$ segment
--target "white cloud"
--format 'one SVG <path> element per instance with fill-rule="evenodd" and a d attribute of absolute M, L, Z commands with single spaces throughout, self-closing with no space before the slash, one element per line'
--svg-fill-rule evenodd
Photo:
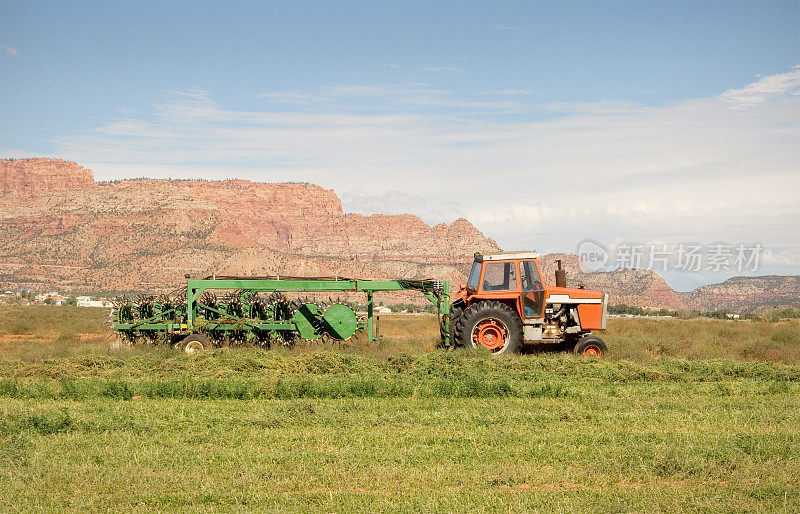
<path fill-rule="evenodd" d="M 321 100 L 323 97 L 319 95 L 298 92 L 288 91 L 280 91 L 276 92 L 261 93 L 252 96 L 258 98 L 264 98 L 275 102 L 298 103 L 308 103 L 308 102 Z"/>
<path fill-rule="evenodd" d="M 20 159 L 31 158 L 61 158 L 64 156 L 44 153 L 33 151 L 29 151 L 17 148 L 0 148 L 0 155 L 4 158 Z"/>
<path fill-rule="evenodd" d="M 345 209 L 354 212 L 410 210 L 432 223 L 464 216 L 506 248 L 536 248 L 542 250 L 573 250 L 587 236 L 601 241 L 630 240 L 761 242 L 765 247 L 797 248 L 800 234 L 796 220 L 800 218 L 800 98 L 797 94 L 800 70 L 795 69 L 710 98 L 691 99 L 656 107 L 615 100 L 586 103 L 555 103 L 509 102 L 502 93 L 463 100 L 448 92 L 428 89 L 427 85 L 339 85 L 315 93 L 315 110 L 300 108 L 287 112 L 231 110 L 213 100 L 213 96 L 200 89 L 180 93 L 155 106 L 150 116 L 129 115 L 86 134 L 61 137 L 56 141 L 62 155 L 93 168 L 98 178 L 141 176 L 222 178 L 232 176 L 264 181 L 309 181 L 333 188 L 342 195 Z M 342 109 L 348 99 L 369 99 L 374 110 Z M 506 120 L 503 112 L 516 114 Z"/>
<path fill-rule="evenodd" d="M 513 101 L 503 97 L 509 94 L 492 93 L 490 98 L 467 100 L 454 98 L 451 91 L 432 88 L 422 82 L 411 84 L 344 84 L 323 88 L 311 93 L 287 91 L 261 93 L 253 96 L 278 103 L 300 103 L 307 104 L 314 103 L 318 107 L 339 111 L 347 109 L 354 111 L 364 111 L 363 102 L 367 101 L 370 108 L 379 108 L 395 110 L 401 105 L 406 109 L 415 111 L 454 108 L 479 108 L 484 110 L 514 112 L 527 109 L 525 104 L 517 100 Z"/>
<path fill-rule="evenodd" d="M 767 266 L 781 267 L 788 268 L 793 266 L 797 267 L 800 262 L 800 247 L 793 248 L 787 248 L 765 249 L 760 258 L 760 264 Z"/>
<path fill-rule="evenodd" d="M 198 100 L 207 100 L 210 96 L 210 92 L 202 88 L 196 87 L 183 91 L 172 90 L 171 93 L 179 97 L 184 97 L 193 99 Z"/>
<path fill-rule="evenodd" d="M 364 85 L 340 85 L 332 88 L 333 95 L 354 96 L 362 97 L 377 96 L 384 96 L 392 94 L 396 92 L 396 88 L 388 86 Z"/>
<path fill-rule="evenodd" d="M 618 100 L 603 100 L 592 102 L 550 102 L 541 106 L 541 108 L 552 111 L 565 113 L 598 114 L 631 113 L 641 111 L 643 106 L 634 102 Z"/>
<path fill-rule="evenodd" d="M 3 45 L 0 45 L 0 51 L 1 51 L 12 57 L 16 57 L 18 56 L 18 52 L 16 48 L 11 47 Z"/>
<path fill-rule="evenodd" d="M 389 190 L 384 193 L 371 195 L 360 189 L 344 191 L 340 196 L 344 205 L 348 205 L 352 207 L 354 212 L 362 214 L 392 214 L 412 212 L 426 210 L 427 202 L 421 195 L 395 190 Z"/>
<path fill-rule="evenodd" d="M 778 95 L 800 95 L 800 66 L 796 66 L 791 72 L 763 77 L 756 82 L 739 89 L 731 89 L 723 93 L 722 97 L 736 102 L 747 103 L 758 103 L 766 101 Z"/>

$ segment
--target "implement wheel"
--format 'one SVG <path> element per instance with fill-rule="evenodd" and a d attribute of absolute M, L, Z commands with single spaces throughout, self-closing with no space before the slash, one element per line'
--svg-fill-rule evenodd
<path fill-rule="evenodd" d="M 575 355 L 590 359 L 603 357 L 607 351 L 607 347 L 602 339 L 596 336 L 588 335 L 580 339 L 574 348 Z"/>
<path fill-rule="evenodd" d="M 464 301 L 459 299 L 455 302 L 451 303 L 449 311 L 450 311 L 449 318 L 449 330 L 450 348 L 456 347 L 460 345 L 455 334 L 455 328 L 458 321 L 464 310 Z M 444 320 L 441 320 L 440 327 L 440 336 L 442 342 L 446 333 L 445 331 Z"/>
<path fill-rule="evenodd" d="M 182 351 L 188 354 L 193 355 L 214 349 L 213 348 L 213 344 L 207 336 L 203 334 L 190 334 L 181 340 L 179 344 Z"/>
<path fill-rule="evenodd" d="M 357 317 L 351 308 L 343 304 L 333 304 L 326 309 L 323 318 L 326 333 L 335 339 L 340 340 L 346 340 L 353 336 L 357 329 Z"/>
<path fill-rule="evenodd" d="M 454 332 L 456 342 L 460 346 L 477 349 L 485 348 L 491 351 L 493 355 L 504 355 L 516 352 L 521 345 L 522 333 L 522 323 L 518 315 L 509 307 L 501 302 L 493 301 L 481 301 L 464 310 L 457 320 Z"/>

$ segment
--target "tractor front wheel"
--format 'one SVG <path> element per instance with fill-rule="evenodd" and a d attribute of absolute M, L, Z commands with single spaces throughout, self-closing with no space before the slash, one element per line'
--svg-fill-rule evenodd
<path fill-rule="evenodd" d="M 603 340 L 596 336 L 588 335 L 581 338 L 574 347 L 574 351 L 575 355 L 587 358 L 599 358 L 605 355 L 607 348 Z"/>
<path fill-rule="evenodd" d="M 522 337 L 522 323 L 517 313 L 505 304 L 497 301 L 482 301 L 471 306 L 463 311 L 456 323 L 454 333 L 455 339 L 458 345 L 468 348 L 485 348 L 491 351 L 493 355 L 504 355 L 516 352 L 520 348 Z"/>
<path fill-rule="evenodd" d="M 206 335 L 194 333 L 187 336 L 180 341 L 179 346 L 182 351 L 188 354 L 192 355 L 208 351 L 213 349 L 213 344 L 209 338 Z"/>

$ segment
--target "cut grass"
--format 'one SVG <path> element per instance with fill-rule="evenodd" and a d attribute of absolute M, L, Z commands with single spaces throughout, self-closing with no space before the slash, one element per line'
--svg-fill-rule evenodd
<path fill-rule="evenodd" d="M 605 336 L 613 350 L 611 358 L 588 362 L 565 354 L 525 355 L 501 359 L 465 351 L 434 351 L 436 322 L 423 316 L 383 321 L 383 343 L 371 345 L 362 340 L 266 350 L 261 348 L 219 349 L 193 358 L 168 348 L 109 349 L 110 334 L 81 339 L 74 334 L 93 333 L 95 320 L 82 325 L 73 317 L 87 310 L 78 310 L 63 320 L 65 333 L 53 332 L 53 323 L 42 322 L 31 337 L 0 348 L 0 511 L 226 510 L 329 512 L 506 512 L 529 511 L 654 512 L 741 511 L 794 512 L 800 510 L 800 367 L 797 357 L 797 325 L 669 320 L 614 320 Z M 782 353 L 771 362 L 759 361 L 741 349 L 768 340 Z M 653 347 L 687 337 L 693 344 Z M 701 359 L 701 350 L 715 359 Z"/>
<path fill-rule="evenodd" d="M 609 348 L 609 357 L 615 360 L 646 362 L 663 357 L 698 359 L 725 359 L 778 362 L 800 362 L 800 319 L 775 322 L 757 321 L 733 321 L 702 319 L 655 319 L 613 318 L 608 321 L 608 330 L 601 333 Z M 172 352 L 167 346 L 111 349 L 111 344 L 115 339 L 108 322 L 108 311 L 104 309 L 69 307 L 20 307 L 0 306 L 0 360 L 36 362 L 58 358 L 113 357 L 122 359 L 139 358 L 148 359 L 154 354 L 164 356 Z M 380 341 L 369 343 L 362 334 L 348 341 L 299 341 L 293 349 L 277 348 L 272 350 L 288 356 L 325 350 L 381 359 L 400 354 L 417 355 L 434 351 L 438 343 L 437 319 L 433 316 L 393 315 L 382 317 L 380 323 Z"/>
<path fill-rule="evenodd" d="M 720 395 L 712 385 L 652 382 L 598 383 L 576 395 L 517 398 L 360 398 L 221 401 L 201 399 L 154 399 L 126 400 L 98 397 L 81 401 L 12 399 L 3 402 L 0 463 L 0 510 L 182 510 L 235 509 L 279 511 L 465 511 L 498 512 L 537 510 L 604 511 L 795 511 L 800 505 L 800 445 L 796 429 L 800 420 L 796 383 L 787 392 L 765 394 L 764 382 L 746 380 L 728 384 L 730 391 Z"/>
<path fill-rule="evenodd" d="M 710 320 L 702 318 L 692 319 L 648 319 L 623 318 L 608 320 L 608 330 L 601 336 L 607 341 L 612 358 L 644 361 L 665 356 L 695 359 L 713 359 L 726 358 L 753 361 L 790 362 L 800 362 L 800 320 L 787 320 L 779 322 Z"/>
<path fill-rule="evenodd" d="M 110 326 L 108 309 L 96 308 L 85 308 L 73 306 L 16 306 L 0 305 L 0 335 L 9 334 L 63 334 L 94 333 L 108 332 Z"/>

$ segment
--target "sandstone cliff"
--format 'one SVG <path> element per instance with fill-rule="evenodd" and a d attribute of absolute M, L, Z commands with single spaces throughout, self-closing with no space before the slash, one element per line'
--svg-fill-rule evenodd
<path fill-rule="evenodd" d="M 251 267 L 280 273 L 331 274 L 382 278 L 440 276 L 461 280 L 475 251 L 498 251 L 499 247 L 464 219 L 431 227 L 412 215 L 372 215 L 344 214 L 340 200 L 333 191 L 310 184 L 267 184 L 241 180 L 207 181 L 127 180 L 111 183 L 94 183 L 91 171 L 69 162 L 44 159 L 27 159 L 2 162 L 2 188 L 0 192 L 0 282 L 27 287 L 57 287 L 65 289 L 139 289 L 174 281 L 185 273 L 233 273 L 248 262 Z"/>
<path fill-rule="evenodd" d="M 733 277 L 720 284 L 714 284 L 700 287 L 688 294 L 692 299 L 712 310 L 730 310 L 736 312 L 758 311 L 767 309 L 791 307 L 800 309 L 800 276 L 773 276 L 755 277 Z"/>
<path fill-rule="evenodd" d="M 41 193 L 74 189 L 80 189 L 94 185 L 93 175 L 91 171 L 80 166 L 76 163 L 57 159 L 35 158 L 14 160 L 8 159 L 0 160 L 0 194 L 7 193 L 13 193 L 19 195 L 33 195 Z"/>
<path fill-rule="evenodd" d="M 456 289 L 465 283 L 474 252 L 500 251 L 500 247 L 465 219 L 430 227 L 414 215 L 365 215 L 344 213 L 339 197 L 331 190 L 307 183 L 272 184 L 238 180 L 210 181 L 126 180 L 110 183 L 94 183 L 92 172 L 75 163 L 56 159 L 0 160 L 0 287 L 75 290 L 168 290 L 181 283 L 185 272 L 197 276 L 212 274 L 249 274 L 332 275 L 371 278 L 447 278 Z M 552 254 L 540 259 L 547 283 L 554 283 L 555 259 L 562 259 L 570 286 L 580 285 L 610 293 L 612 304 L 625 304 L 654 309 L 752 309 L 759 305 L 799 305 L 798 277 L 737 278 L 683 295 L 672 290 L 656 272 L 641 270 L 620 270 L 609 273 L 580 273 L 576 255 Z"/>

